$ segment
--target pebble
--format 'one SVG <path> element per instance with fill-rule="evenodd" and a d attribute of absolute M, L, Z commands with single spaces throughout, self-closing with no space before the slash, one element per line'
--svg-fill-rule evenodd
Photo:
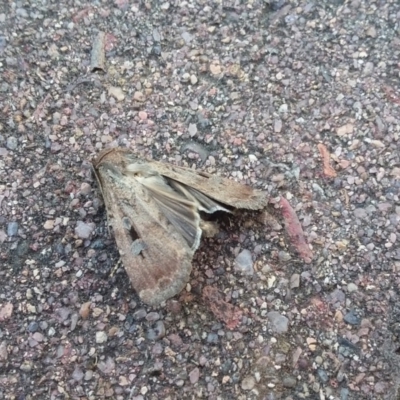
<path fill-rule="evenodd" d="M 29 361 L 27 360 L 23 362 L 20 367 L 20 370 L 24 372 L 30 372 L 32 370 L 33 366 L 33 365 L 32 361 Z"/>
<path fill-rule="evenodd" d="M 353 283 L 350 283 L 347 285 L 347 289 L 349 293 L 354 292 L 358 290 L 358 286 L 357 285 Z"/>
<path fill-rule="evenodd" d="M 18 230 L 19 228 L 19 224 L 16 222 L 9 222 L 7 226 L 7 235 L 11 237 L 17 235 Z"/>
<path fill-rule="evenodd" d="M 28 326 L 28 331 L 32 333 L 36 332 L 39 328 L 39 325 L 37 321 L 32 321 Z"/>
<path fill-rule="evenodd" d="M 133 319 L 137 321 L 139 321 L 145 318 L 147 314 L 147 313 L 145 309 L 139 309 L 133 313 Z"/>
<path fill-rule="evenodd" d="M 329 378 L 328 375 L 325 370 L 321 369 L 317 369 L 317 372 L 318 376 L 321 380 L 321 381 L 325 383 L 328 382 Z"/>
<path fill-rule="evenodd" d="M 115 367 L 116 365 L 114 360 L 112 357 L 108 356 L 105 361 L 102 361 L 98 363 L 98 367 L 100 371 L 107 375 L 109 375 L 115 372 Z"/>
<path fill-rule="evenodd" d="M 71 313 L 71 311 L 70 309 L 65 307 L 60 307 L 56 312 L 59 317 L 60 318 L 62 322 L 66 321 Z"/>
<path fill-rule="evenodd" d="M 86 223 L 82 221 L 77 221 L 77 224 L 75 229 L 75 233 L 79 238 L 84 239 L 88 239 L 91 235 L 95 227 L 96 226 L 92 223 Z"/>
<path fill-rule="evenodd" d="M 134 100 L 139 102 L 143 102 L 145 101 L 145 97 L 143 93 L 139 91 L 136 91 L 133 96 L 133 98 Z"/>
<path fill-rule="evenodd" d="M 368 217 L 368 215 L 365 209 L 361 208 L 356 208 L 353 212 L 355 217 L 357 218 L 364 219 Z"/>
<path fill-rule="evenodd" d="M 207 343 L 212 344 L 217 344 L 219 340 L 218 335 L 214 333 L 209 333 L 207 336 Z"/>
<path fill-rule="evenodd" d="M 371 37 L 374 38 L 377 36 L 377 32 L 375 27 L 373 26 L 372 26 L 368 28 L 366 34 Z"/>
<path fill-rule="evenodd" d="M 272 311 L 267 314 L 267 316 L 272 326 L 272 330 L 277 333 L 284 333 L 288 331 L 289 322 L 288 318 L 280 314 L 280 313 L 276 311 Z"/>
<path fill-rule="evenodd" d="M 113 97 L 119 102 L 125 99 L 125 95 L 122 89 L 118 87 L 110 86 L 108 89 L 108 94 Z"/>
<path fill-rule="evenodd" d="M 147 338 L 150 340 L 158 340 L 164 337 L 165 335 L 165 326 L 163 321 L 157 321 L 153 329 L 149 329 L 147 334 Z"/>
<path fill-rule="evenodd" d="M 18 146 L 18 139 L 16 137 L 12 136 L 11 136 L 7 138 L 7 140 L 6 145 L 9 150 L 15 150 Z"/>
<path fill-rule="evenodd" d="M 283 386 L 289 388 L 294 388 L 296 386 L 297 382 L 297 381 L 294 377 L 290 376 L 285 376 L 282 381 Z"/>
<path fill-rule="evenodd" d="M 354 311 L 351 311 L 346 314 L 345 313 L 344 320 L 345 322 L 351 325 L 359 325 L 361 322 L 361 318 L 354 313 Z"/>
<path fill-rule="evenodd" d="M 181 35 L 186 44 L 188 44 L 192 41 L 193 37 L 189 32 L 186 31 L 181 34 Z"/>
<path fill-rule="evenodd" d="M 300 275 L 296 273 L 292 275 L 290 279 L 290 287 L 291 289 L 298 288 L 300 285 Z"/>
<path fill-rule="evenodd" d="M 235 263 L 236 269 L 247 275 L 253 275 L 254 271 L 253 264 L 252 255 L 250 251 L 246 249 L 244 249 L 238 255 L 235 260 Z"/>
<path fill-rule="evenodd" d="M 6 341 L 2 341 L 0 344 L 0 361 L 6 361 L 8 358 L 8 354 L 7 343 Z"/>
<path fill-rule="evenodd" d="M 89 315 L 90 311 L 91 302 L 90 301 L 82 304 L 79 311 L 80 316 L 84 319 L 87 319 Z"/>
<path fill-rule="evenodd" d="M 276 133 L 280 133 L 282 129 L 282 121 L 279 119 L 275 119 L 274 124 L 274 132 Z"/>
<path fill-rule="evenodd" d="M 340 400 L 348 400 L 349 393 L 349 389 L 345 388 L 341 388 L 340 393 Z"/>
<path fill-rule="evenodd" d="M 184 82 L 188 82 L 190 79 L 190 74 L 186 72 L 186 73 L 183 74 L 181 78 L 182 81 Z"/>
<path fill-rule="evenodd" d="M 207 160 L 209 153 L 207 149 L 205 147 L 198 143 L 193 141 L 190 141 L 186 143 L 181 147 L 181 152 L 184 152 L 188 150 L 197 153 L 203 162 Z"/>
<path fill-rule="evenodd" d="M 78 367 L 76 367 L 73 372 L 72 374 L 72 378 L 76 381 L 80 381 L 84 378 L 84 374 L 82 370 Z"/>
<path fill-rule="evenodd" d="M 33 339 L 38 342 L 42 342 L 44 339 L 44 338 L 43 334 L 39 332 L 35 332 L 32 336 Z"/>
<path fill-rule="evenodd" d="M 44 223 L 43 228 L 46 230 L 52 230 L 54 228 L 55 220 L 48 220 Z"/>
<path fill-rule="evenodd" d="M 96 331 L 96 339 L 95 337 L 96 343 L 101 344 L 106 342 L 108 338 L 106 332 L 102 331 L 98 331 L 97 333 Z"/>
<path fill-rule="evenodd" d="M 198 78 L 196 77 L 197 76 L 192 74 L 190 77 L 190 82 L 192 85 L 196 85 L 198 82 Z"/>
<path fill-rule="evenodd" d="M 71 321 L 70 330 L 73 331 L 75 330 L 79 317 L 80 316 L 76 313 L 74 313 L 71 317 Z"/>
<path fill-rule="evenodd" d="M 197 125 L 193 123 L 189 124 L 188 132 L 191 137 L 194 137 L 197 133 Z"/>
<path fill-rule="evenodd" d="M 253 389 L 256 383 L 255 378 L 252 376 L 247 376 L 242 380 L 241 384 L 241 388 L 244 390 L 248 391 Z"/>
<path fill-rule="evenodd" d="M 278 255 L 279 259 L 281 262 L 285 262 L 289 261 L 292 257 L 291 256 L 288 252 L 283 251 L 279 251 Z"/>
<path fill-rule="evenodd" d="M 199 368 L 195 367 L 189 374 L 189 378 L 191 383 L 194 384 L 198 382 L 200 374 L 200 372 Z"/>
<path fill-rule="evenodd" d="M 160 314 L 156 312 L 151 312 L 147 314 L 145 318 L 146 318 L 146 320 L 150 322 L 154 322 L 160 319 Z"/>

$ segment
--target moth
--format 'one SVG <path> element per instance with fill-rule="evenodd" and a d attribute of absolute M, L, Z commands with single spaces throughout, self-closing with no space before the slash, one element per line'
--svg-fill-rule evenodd
<path fill-rule="evenodd" d="M 94 171 L 104 199 L 109 221 L 112 227 L 123 265 L 132 284 L 142 301 L 150 305 L 156 305 L 178 294 L 188 282 L 192 267 L 191 262 L 194 254 L 199 245 L 202 234 L 211 235 L 215 229 L 212 223 L 201 217 L 219 211 L 231 212 L 234 208 L 256 210 L 261 209 L 267 205 L 268 199 L 264 193 L 226 178 L 169 164 L 136 158 L 127 148 L 113 148 L 102 151 L 93 161 Z"/>

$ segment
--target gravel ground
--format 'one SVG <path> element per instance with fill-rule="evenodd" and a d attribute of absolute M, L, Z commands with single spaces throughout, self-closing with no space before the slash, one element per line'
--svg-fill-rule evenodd
<path fill-rule="evenodd" d="M 346 0 L 152 1 L 104 0 L 100 2 L 13 0 L 0 3 L 0 336 L 0 399 L 341 399 L 400 399 L 400 232 L 400 157 L 399 152 L 400 3 L 396 0 Z M 156 308 L 146 307 L 136 296 L 121 265 L 100 194 L 91 172 L 90 161 L 102 148 L 119 145 L 130 147 L 137 155 L 216 172 L 265 190 L 271 201 L 267 211 L 222 218 L 219 236 L 204 240 L 195 257 L 190 283 L 181 295 Z M 310 263 L 295 250 L 285 230 L 278 196 L 287 199 L 298 216 L 314 255 Z M 91 70 L 91 51 L 98 31 L 105 32 L 105 68 Z"/>

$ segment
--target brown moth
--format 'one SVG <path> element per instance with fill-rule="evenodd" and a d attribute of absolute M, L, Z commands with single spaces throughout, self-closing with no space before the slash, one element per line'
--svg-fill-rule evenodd
<path fill-rule="evenodd" d="M 180 292 L 189 280 L 192 257 L 199 245 L 202 232 L 206 233 L 213 228 L 212 224 L 201 219 L 201 212 L 210 214 L 220 210 L 230 212 L 230 208 L 241 208 L 253 210 L 262 209 L 269 201 L 264 193 L 226 178 L 168 164 L 154 161 L 137 159 L 127 148 L 113 148 L 102 151 L 93 162 L 95 172 L 105 203 L 109 220 L 112 226 L 122 261 L 133 287 L 144 302 L 155 306 Z"/>

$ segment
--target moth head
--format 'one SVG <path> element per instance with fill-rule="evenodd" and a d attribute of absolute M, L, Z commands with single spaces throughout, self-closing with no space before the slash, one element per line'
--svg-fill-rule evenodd
<path fill-rule="evenodd" d="M 142 163 L 134 163 L 127 165 L 126 170 L 130 173 L 134 175 L 136 177 L 141 177 L 146 178 L 159 175 L 158 172 L 157 172 L 150 168 L 148 164 Z"/>

